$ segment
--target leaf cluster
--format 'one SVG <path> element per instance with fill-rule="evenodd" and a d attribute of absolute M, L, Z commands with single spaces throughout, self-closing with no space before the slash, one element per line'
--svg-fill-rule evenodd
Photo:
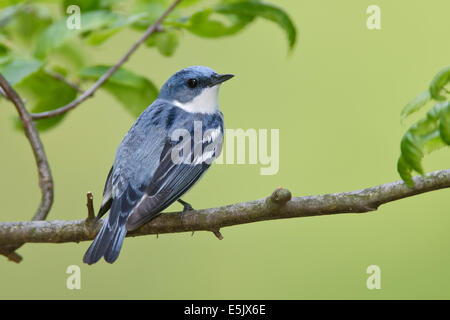
<path fill-rule="evenodd" d="M 400 144 L 401 154 L 398 160 L 397 167 L 398 172 L 404 181 L 410 186 L 414 185 L 412 177 L 413 171 L 423 175 L 424 171 L 422 161 L 425 154 L 445 147 L 450 146 L 450 65 L 439 71 L 432 79 L 427 90 L 420 94 L 405 106 L 401 113 L 402 120 L 434 102 L 434 104 L 424 117 L 415 123 L 407 130 L 402 139 Z"/>
<path fill-rule="evenodd" d="M 5 0 L 0 3 L 0 72 L 26 100 L 31 113 L 49 111 L 65 105 L 75 99 L 80 93 L 83 86 L 99 79 L 112 66 L 106 65 L 90 65 L 86 48 L 100 46 L 124 29 L 144 30 L 154 23 L 171 4 L 171 0 L 136 0 L 132 1 L 116 0 L 39 0 L 35 1 L 15 0 Z M 169 57 L 175 54 L 184 32 L 188 32 L 200 37 L 211 38 L 218 38 L 237 34 L 259 18 L 275 23 L 286 33 L 289 51 L 294 47 L 296 40 L 296 28 L 286 12 L 275 5 L 256 0 L 184 0 L 169 15 L 158 30 L 149 37 L 145 43 L 147 47 L 155 49 L 163 56 Z M 120 67 L 114 74 L 101 88 L 112 95 L 134 116 L 138 116 L 158 95 L 158 88 L 148 77 Z M 69 28 L 67 20 L 74 13 L 67 9 L 75 4 L 80 10 L 80 29 Z M 39 120 L 38 129 L 45 130 L 53 127 L 62 121 L 66 115 L 62 115 L 54 118 Z"/>

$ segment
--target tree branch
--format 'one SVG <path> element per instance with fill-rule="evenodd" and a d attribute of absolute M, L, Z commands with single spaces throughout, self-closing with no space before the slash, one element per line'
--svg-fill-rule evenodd
<path fill-rule="evenodd" d="M 93 194 L 89 191 L 87 194 L 87 202 L 88 216 L 87 220 L 94 221 L 95 219 L 95 212 L 93 202 Z"/>
<path fill-rule="evenodd" d="M 220 239 L 220 228 L 261 221 L 299 217 L 306 217 L 346 213 L 360 213 L 373 211 L 383 204 L 419 194 L 450 187 L 450 169 L 433 172 L 424 176 L 414 177 L 415 187 L 410 189 L 402 180 L 356 191 L 291 198 L 291 194 L 287 189 L 279 188 L 269 197 L 258 200 L 230 205 L 222 207 L 186 212 L 181 220 L 181 212 L 164 213 L 135 231 L 127 233 L 130 237 L 153 234 L 199 231 L 211 231 Z M 88 219 L 84 220 L 62 221 L 9 222 L 0 224 L 0 245 L 11 245 L 24 242 L 43 243 L 59 243 L 92 240 L 101 227 L 102 221 L 92 227 Z"/>
<path fill-rule="evenodd" d="M 155 23 L 150 26 L 141 37 L 126 53 L 123 57 L 104 74 L 87 90 L 80 96 L 68 104 L 57 109 L 45 112 L 39 113 L 32 113 L 31 115 L 32 119 L 36 120 L 54 117 L 60 115 L 73 109 L 83 102 L 87 99 L 93 96 L 97 89 L 109 79 L 120 66 L 122 66 L 137 49 L 152 33 L 160 31 L 160 26 L 163 21 L 172 10 L 183 0 L 175 0 L 158 19 Z"/>
<path fill-rule="evenodd" d="M 0 73 L 0 86 L 6 98 L 10 100 L 15 106 L 27 137 L 31 146 L 38 169 L 39 183 L 42 195 L 40 204 L 32 219 L 33 220 L 45 220 L 53 202 L 53 181 L 50 169 L 44 149 L 43 145 L 40 139 L 39 134 L 34 124 L 30 115 L 26 109 L 22 100 L 15 90 L 10 85 L 6 79 Z M 20 247 L 23 243 L 15 243 L 14 246 L 8 246 L 0 247 L 0 254 L 7 256 L 11 261 L 20 262 L 21 256 L 13 252 Z"/>

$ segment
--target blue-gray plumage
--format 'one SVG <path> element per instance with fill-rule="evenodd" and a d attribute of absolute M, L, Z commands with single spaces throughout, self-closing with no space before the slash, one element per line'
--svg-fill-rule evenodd
<path fill-rule="evenodd" d="M 224 129 L 223 116 L 218 107 L 218 93 L 220 84 L 234 76 L 229 74 L 220 75 L 210 68 L 198 66 L 183 69 L 174 74 L 162 87 L 158 97 L 138 118 L 125 136 L 117 150 L 114 163 L 108 175 L 104 191 L 104 198 L 96 220 L 110 210 L 108 217 L 104 220 L 103 226 L 84 256 L 83 261 L 88 264 L 93 264 L 103 256 L 107 262 L 112 263 L 117 259 L 127 231 L 134 230 L 154 218 L 175 201 L 180 201 L 186 210 L 192 207 L 179 198 L 192 187 L 209 167 L 213 159 L 220 155 Z M 200 140 L 195 138 L 196 124 L 201 124 L 200 128 L 203 135 Z M 189 140 L 185 141 L 178 133 L 181 129 L 188 134 Z M 188 149 L 179 149 L 183 142 L 190 145 Z M 174 161 L 174 154 L 181 155 L 182 161 Z M 195 152 L 200 147 L 202 153 Z"/>

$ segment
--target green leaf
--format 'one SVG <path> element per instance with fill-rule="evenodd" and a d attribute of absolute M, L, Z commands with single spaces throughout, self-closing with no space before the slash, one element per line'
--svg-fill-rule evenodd
<path fill-rule="evenodd" d="M 168 57 L 173 55 L 179 43 L 178 31 L 174 30 L 169 30 L 171 31 L 160 32 L 152 34 L 147 40 L 146 43 L 147 46 L 155 46 L 161 54 Z"/>
<path fill-rule="evenodd" d="M 144 12 L 148 15 L 143 19 L 141 19 L 132 25 L 135 29 L 141 30 L 145 30 L 159 18 L 171 3 L 167 0 L 136 0 L 132 9 L 132 13 L 139 14 Z M 167 17 L 163 23 L 164 24 L 172 17 L 177 15 L 177 7 L 175 10 L 170 13 L 169 17 Z M 184 0 L 179 4 L 183 4 Z"/>
<path fill-rule="evenodd" d="M 444 102 L 440 102 L 435 104 L 435 105 L 432 109 L 427 112 L 427 119 L 429 119 L 433 121 L 438 121 L 442 114 L 450 104 L 450 101 L 446 101 Z"/>
<path fill-rule="evenodd" d="M 101 7 L 102 1 L 100 0 L 64 0 L 62 4 L 62 10 L 64 14 L 65 14 L 68 7 L 72 5 L 76 5 L 80 7 L 80 11 L 83 12 L 91 11 L 96 10 L 102 9 L 102 5 Z"/>
<path fill-rule="evenodd" d="M 76 72 L 85 66 L 86 62 L 86 58 L 82 49 L 80 45 L 73 41 L 66 43 L 57 48 L 53 50 L 48 59 L 50 63 L 57 64 L 62 64 L 65 68 L 76 71 Z"/>
<path fill-rule="evenodd" d="M 256 1 L 240 1 L 238 2 L 226 2 L 214 8 L 207 8 L 197 12 L 188 18 L 177 22 L 173 22 L 172 25 L 178 27 L 182 27 L 199 36 L 211 38 L 216 37 L 220 37 L 233 35 L 239 32 L 251 22 L 258 17 L 274 22 L 280 26 L 286 33 L 288 40 L 289 50 L 294 47 L 296 40 L 296 29 L 291 19 L 283 10 L 276 6 Z"/>
<path fill-rule="evenodd" d="M 446 146 L 446 145 L 442 139 L 441 140 L 439 129 L 437 129 L 427 135 L 423 138 L 424 144 L 424 151 L 429 154 L 430 153 L 434 151 L 438 150 Z"/>
<path fill-rule="evenodd" d="M 70 102 L 76 98 L 78 92 L 62 81 L 56 79 L 42 69 L 29 77 L 18 86 L 18 90 L 23 97 L 27 99 L 27 104 L 31 106 L 31 112 L 36 113 L 48 111 L 56 109 Z M 39 131 L 44 131 L 54 127 L 62 121 L 67 114 L 64 114 L 57 117 L 46 119 L 42 119 L 37 122 L 36 126 Z M 16 128 L 21 129 L 22 125 L 18 119 L 16 119 Z"/>
<path fill-rule="evenodd" d="M 424 173 L 421 163 L 421 161 L 424 155 L 423 150 L 423 144 L 421 140 L 409 130 L 403 137 L 401 141 L 401 152 L 403 160 L 413 169 L 420 174 Z"/>
<path fill-rule="evenodd" d="M 39 40 L 35 52 L 35 56 L 40 59 L 43 59 L 51 51 L 77 36 L 83 33 L 97 29 L 109 26 L 117 19 L 117 15 L 109 11 L 101 10 L 97 10 L 95 11 L 90 11 L 86 13 L 81 13 L 80 17 L 81 25 L 80 29 L 69 29 L 66 24 L 67 22 L 67 17 L 54 23 L 47 28 Z"/>
<path fill-rule="evenodd" d="M 9 49 L 6 45 L 2 44 L 2 39 L 0 35 L 0 65 L 3 65 L 11 61 L 13 58 L 12 54 Z"/>
<path fill-rule="evenodd" d="M 188 20 L 178 24 L 174 23 L 175 26 L 182 27 L 196 35 L 209 38 L 228 36 L 235 34 L 240 31 L 250 23 L 254 18 L 254 16 L 230 14 L 223 15 L 227 20 L 227 25 L 220 20 L 214 18 L 214 14 L 218 14 L 211 7 L 194 13 Z"/>
<path fill-rule="evenodd" d="M 2 8 L 18 4 L 21 2 L 24 2 L 24 0 L 2 0 L 0 3 L 0 8 Z"/>
<path fill-rule="evenodd" d="M 403 167 L 408 166 L 410 170 L 413 170 L 421 174 L 425 174 L 421 163 L 425 153 L 429 153 L 446 146 L 441 136 L 440 120 L 449 108 L 450 102 L 446 101 L 447 102 L 438 103 L 427 113 L 426 118 L 419 121 L 413 125 L 411 127 L 402 138 L 400 146 L 401 150 L 402 164 Z"/>
<path fill-rule="evenodd" d="M 415 98 L 406 105 L 403 109 L 401 113 L 401 120 L 404 120 L 406 117 L 419 110 L 431 100 L 431 96 L 429 90 L 427 90 L 422 93 Z"/>
<path fill-rule="evenodd" d="M 397 163 L 397 170 L 400 176 L 408 186 L 412 187 L 414 186 L 414 182 L 412 178 L 412 171 L 411 167 L 407 164 L 402 156 L 400 156 Z"/>
<path fill-rule="evenodd" d="M 401 150 L 401 155 L 397 164 L 397 170 L 404 181 L 409 185 L 413 184 L 411 176 L 413 170 L 423 175 L 422 160 L 425 153 L 430 153 L 434 151 L 450 145 L 450 101 L 444 101 L 449 91 L 445 86 L 450 82 L 450 65 L 439 71 L 430 83 L 429 90 L 422 93 L 405 106 L 400 114 L 402 120 L 411 114 L 419 110 L 432 99 L 442 101 L 436 104 L 432 109 L 427 112 L 426 117 L 412 125 L 402 138 L 400 146 Z"/>
<path fill-rule="evenodd" d="M 450 145 L 450 103 L 447 103 L 446 109 L 444 110 L 443 111 L 439 120 L 439 126 L 440 136 L 443 142 L 444 142 L 448 145 Z"/>
<path fill-rule="evenodd" d="M 0 11 L 0 20 L 2 27 L 11 21 L 20 10 L 22 10 L 22 9 L 24 5 L 22 2 L 21 4 L 11 5 L 5 8 Z M 0 8 L 2 7 L 0 4 Z"/>
<path fill-rule="evenodd" d="M 178 5 L 181 9 L 182 8 L 193 6 L 201 2 L 203 0 L 184 0 Z"/>
<path fill-rule="evenodd" d="M 132 25 L 132 24 L 142 20 L 148 16 L 148 13 L 144 12 L 136 14 L 127 17 L 125 16 L 118 16 L 116 20 L 109 27 L 100 30 L 92 31 L 86 39 L 86 43 L 93 45 L 98 45 L 102 43 L 113 35 L 124 29 L 126 27 Z"/>
<path fill-rule="evenodd" d="M 447 66 L 437 73 L 435 77 L 432 80 L 429 87 L 430 93 L 433 99 L 440 101 L 445 100 L 446 98 L 442 93 L 444 90 L 445 85 L 450 82 L 450 66 Z"/>
<path fill-rule="evenodd" d="M 114 96 L 117 100 L 123 104 L 128 111 L 135 116 L 139 115 L 157 98 L 158 90 L 152 82 L 146 78 L 135 74 L 132 72 L 122 68 L 119 68 L 101 87 Z M 79 73 L 80 77 L 86 79 L 97 80 L 111 67 L 109 66 L 100 65 L 86 68 Z"/>
<path fill-rule="evenodd" d="M 14 86 L 18 84 L 25 79 L 40 69 L 43 63 L 35 59 L 31 59 L 25 60 L 27 59 L 16 58 L 11 61 L 0 66 L 0 71 L 12 86 Z"/>
<path fill-rule="evenodd" d="M 286 33 L 290 50 L 292 50 L 296 41 L 296 29 L 292 21 L 286 12 L 280 8 L 274 5 L 260 2 L 258 1 L 244 1 L 240 2 L 234 2 L 221 5 L 215 9 L 218 13 L 244 15 L 263 18 L 278 24 Z"/>
<path fill-rule="evenodd" d="M 52 19 L 49 11 L 47 7 L 42 5 L 24 5 L 16 13 L 13 21 L 7 25 L 8 30 L 19 39 L 26 43 L 27 45 L 37 39 L 48 26 L 52 23 Z"/>

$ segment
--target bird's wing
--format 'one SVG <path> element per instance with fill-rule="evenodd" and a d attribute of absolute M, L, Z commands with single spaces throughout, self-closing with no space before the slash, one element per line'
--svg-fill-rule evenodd
<path fill-rule="evenodd" d="M 222 144 L 222 136 L 215 137 L 217 141 L 211 141 L 212 139 L 197 142 L 203 147 L 201 149 L 194 146 L 186 154 L 182 156 L 182 161 L 174 161 L 173 154 L 178 152 L 183 149 L 183 145 L 167 140 L 163 149 L 159 165 L 155 171 L 151 180 L 143 196 L 133 210 L 127 221 L 127 230 L 133 230 L 155 217 L 163 210 L 179 198 L 193 186 L 210 166 L 214 159 L 220 155 Z M 184 141 L 184 144 L 190 144 L 193 142 L 189 139 Z M 196 152 L 196 150 L 202 150 L 204 152 Z"/>
<path fill-rule="evenodd" d="M 111 167 L 111 168 L 108 174 L 104 189 L 103 196 L 103 200 L 96 218 L 96 220 L 98 220 L 110 209 L 112 202 L 112 175 L 114 167 Z"/>
<path fill-rule="evenodd" d="M 108 216 L 105 220 L 99 233 L 84 256 L 83 261 L 89 264 L 96 263 L 103 255 L 106 261 L 112 263 L 117 259 L 126 233 L 126 223 L 129 215 L 144 193 L 149 181 L 157 167 L 167 134 L 165 131 L 155 126 L 147 126 L 137 127 L 133 126 L 125 137 L 117 151 L 116 158 L 113 167 L 108 176 L 105 187 L 104 200 L 98 215 L 97 220 L 110 208 L 110 212 Z"/>
<path fill-rule="evenodd" d="M 112 176 L 112 194 L 113 202 L 120 202 L 119 210 L 111 211 L 110 215 L 118 211 L 124 216 L 128 216 L 134 207 L 140 200 L 159 165 L 159 160 L 167 138 L 167 132 L 164 130 L 155 126 L 150 126 L 129 132 L 119 148 L 117 153 Z"/>

